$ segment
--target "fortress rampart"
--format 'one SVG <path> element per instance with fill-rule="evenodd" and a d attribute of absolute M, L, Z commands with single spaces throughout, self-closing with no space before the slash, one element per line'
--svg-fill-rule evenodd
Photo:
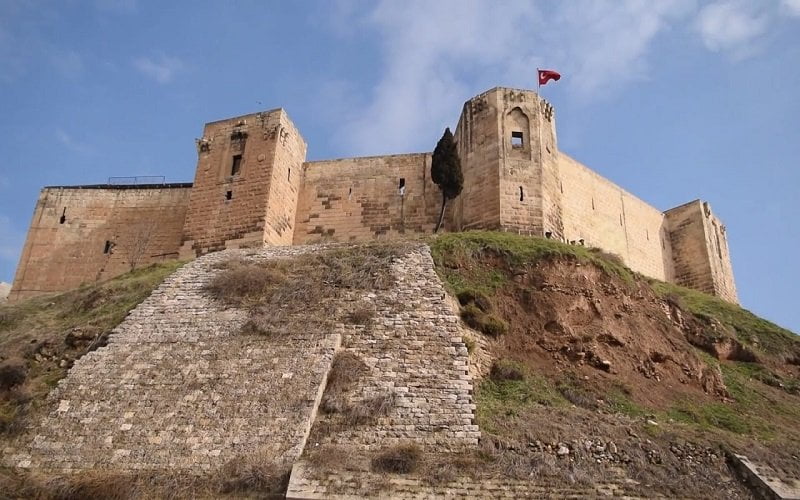
<path fill-rule="evenodd" d="M 63 290 L 125 272 L 131 268 L 167 258 L 189 258 L 225 248 L 301 244 L 328 241 L 361 241 L 431 233 L 438 217 L 442 194 L 430 178 L 431 153 L 420 153 L 306 162 L 306 143 L 283 109 L 279 109 L 208 123 L 197 142 L 198 160 L 194 183 L 151 186 L 88 186 L 44 188 L 39 198 L 9 299 Z M 490 229 L 548 237 L 599 248 L 619 255 L 630 268 L 653 278 L 678 283 L 737 302 L 725 228 L 706 203 L 698 200 L 661 212 L 558 150 L 553 107 L 532 91 L 496 87 L 465 102 L 455 133 L 465 181 L 463 193 L 447 207 L 446 224 L 448 230 Z"/>

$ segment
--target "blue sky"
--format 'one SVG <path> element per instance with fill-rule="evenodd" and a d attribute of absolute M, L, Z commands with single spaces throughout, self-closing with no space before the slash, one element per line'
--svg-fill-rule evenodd
<path fill-rule="evenodd" d="M 555 105 L 560 149 L 663 210 L 699 197 L 708 200 L 727 226 L 740 299 L 745 307 L 800 332 L 800 303 L 797 298 L 800 197 L 800 0 L 694 0 L 456 1 L 248 1 L 226 2 L 118 0 L 0 0 L 0 280 L 11 281 L 38 193 L 41 186 L 105 182 L 109 176 L 164 175 L 171 181 L 192 181 L 196 158 L 194 142 L 205 122 L 274 107 L 284 107 L 309 143 L 309 159 L 431 150 L 445 125 L 454 127 L 464 100 L 496 85 L 534 88 L 536 67 L 559 69 L 564 78 L 541 92 Z"/>

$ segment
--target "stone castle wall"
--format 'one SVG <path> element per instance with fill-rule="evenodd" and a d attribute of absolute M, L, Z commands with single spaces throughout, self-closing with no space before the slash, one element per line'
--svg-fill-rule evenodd
<path fill-rule="evenodd" d="M 441 192 L 430 178 L 431 153 L 423 153 L 311 162 L 305 163 L 303 171 L 303 180 L 298 203 L 294 239 L 295 245 L 329 240 L 356 241 L 392 237 L 416 233 L 431 233 L 438 219 L 441 202 Z"/>
<path fill-rule="evenodd" d="M 633 269 L 651 277 L 666 281 L 673 280 L 673 270 L 671 244 L 668 234 L 667 223 L 662 212 L 639 199 L 563 153 L 559 157 L 560 187 L 563 191 L 564 236 L 566 240 L 600 248 L 620 256 Z"/>
<path fill-rule="evenodd" d="M 191 189 L 191 184 L 158 186 L 93 186 L 66 188 L 56 187 L 43 189 L 37 202 L 25 245 L 20 260 L 10 298 L 15 300 L 50 292 L 61 291 L 77 287 L 83 283 L 106 279 L 128 271 L 134 266 L 139 267 L 158 261 L 177 258 L 181 243 L 181 235 Z"/>
<path fill-rule="evenodd" d="M 553 107 L 530 90 L 495 88 L 466 101 L 455 132 L 464 178 L 464 190 L 446 211 L 445 228 L 456 230 L 482 229 L 508 231 L 594 246 L 619 255 L 629 267 L 648 276 L 703 290 L 736 302 L 736 293 L 724 225 L 711 212 L 707 205 L 697 201 L 662 213 L 558 150 Z M 306 162 L 306 143 L 283 109 L 279 109 L 208 123 L 197 142 L 198 162 L 193 188 L 165 205 L 176 207 L 162 230 L 160 255 L 172 255 L 176 239 L 183 259 L 226 248 L 313 243 L 320 241 L 355 241 L 399 237 L 432 232 L 438 219 L 442 193 L 430 178 L 431 153 L 424 153 Z M 105 265 L 103 257 L 95 255 L 97 244 L 83 229 L 101 224 L 107 216 L 69 208 L 75 232 L 52 231 L 52 221 L 58 217 L 50 203 L 46 222 L 40 224 L 38 207 L 15 282 L 12 298 L 61 290 L 123 272 L 123 265 Z M 94 203 L 92 191 L 76 190 L 60 205 L 80 207 Z M 142 192 L 127 203 L 135 214 L 147 213 L 151 197 Z M 74 240 L 67 262 L 88 258 L 70 269 L 60 270 L 65 258 L 59 238 Z M 141 199 L 142 211 L 134 207 Z"/>

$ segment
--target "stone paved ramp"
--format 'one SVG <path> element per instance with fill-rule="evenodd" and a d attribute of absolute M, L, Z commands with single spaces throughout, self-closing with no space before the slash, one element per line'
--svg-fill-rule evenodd
<path fill-rule="evenodd" d="M 235 334 L 245 319 L 243 312 L 225 308 L 202 294 L 202 288 L 216 272 L 214 263 L 250 253 L 250 258 L 280 258 L 308 251 L 308 247 L 219 252 L 195 260 L 173 274 L 114 330 L 108 345 L 81 358 L 48 398 L 49 413 L 32 431 L 29 446 L 11 456 L 10 465 L 46 472 L 63 472 L 100 468 L 124 470 L 192 468 L 193 472 L 217 468 L 232 458 L 257 452 L 265 453 L 279 463 L 292 464 L 302 450 L 340 336 L 334 334 L 312 339 L 299 328 L 285 342 Z"/>

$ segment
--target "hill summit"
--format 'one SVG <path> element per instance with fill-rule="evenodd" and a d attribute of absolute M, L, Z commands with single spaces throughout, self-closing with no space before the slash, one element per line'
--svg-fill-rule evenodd
<path fill-rule="evenodd" d="M 185 264 L 149 293 L 174 267 L 144 268 L 101 285 L 0 307 L 4 488 L 21 496 L 108 497 L 285 495 L 294 498 L 458 496 L 473 498 L 612 495 L 750 498 L 742 477 L 767 485 L 766 466 L 785 481 L 774 488 L 798 487 L 800 343 L 795 335 L 724 300 L 635 274 L 615 255 L 596 249 L 504 233 L 466 232 L 421 241 L 239 249 L 212 253 Z M 759 463 L 762 477 L 747 475 Z"/>

